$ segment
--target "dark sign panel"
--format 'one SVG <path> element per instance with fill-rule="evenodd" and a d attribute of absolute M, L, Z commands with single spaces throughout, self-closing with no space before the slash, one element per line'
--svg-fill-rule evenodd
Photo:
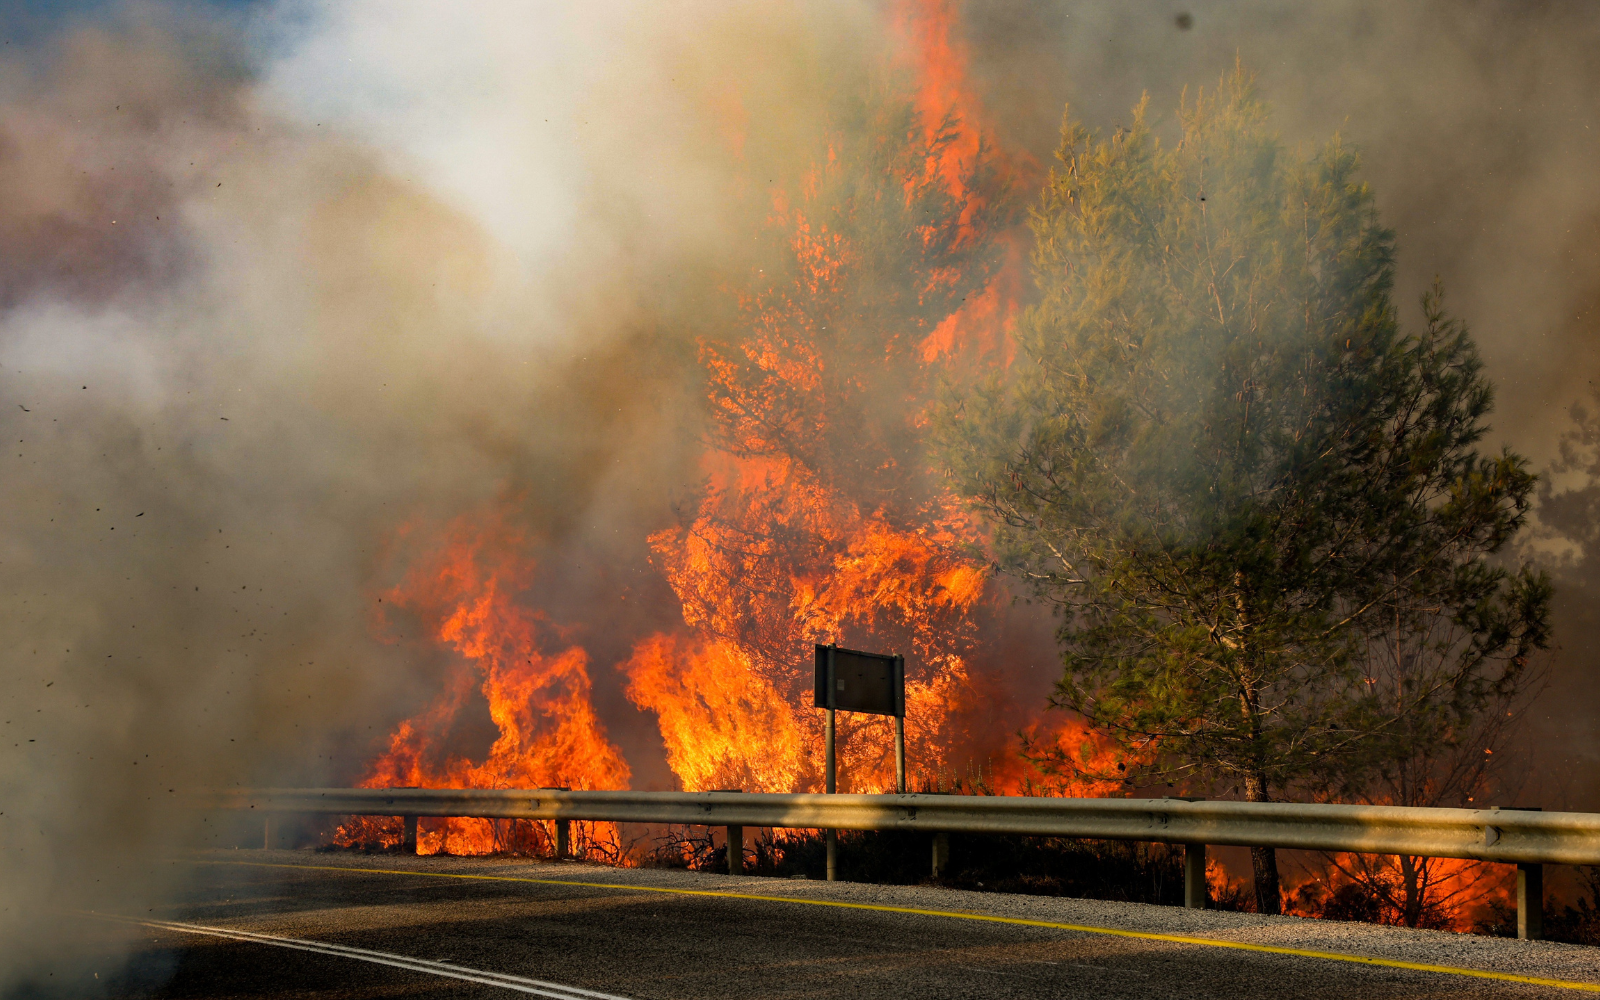
<path fill-rule="evenodd" d="M 898 656 L 865 652 L 818 644 L 815 648 L 815 703 L 817 707 L 902 717 L 904 713 L 904 659 Z"/>

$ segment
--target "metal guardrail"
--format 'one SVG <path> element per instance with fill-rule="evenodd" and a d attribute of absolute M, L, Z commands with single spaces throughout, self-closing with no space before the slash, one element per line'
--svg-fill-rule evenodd
<path fill-rule="evenodd" d="M 915 794 L 887 795 L 608 791 L 433 789 L 249 789 L 214 793 L 212 803 L 222 808 L 294 813 L 601 821 L 689 825 L 1011 834 L 1215 845 L 1262 846 L 1311 850 L 1459 858 L 1508 863 L 1600 865 L 1600 814 L 1412 807 L 1158 799 L 1089 799 Z"/>
<path fill-rule="evenodd" d="M 244 789 L 215 792 L 204 798 L 209 807 L 270 813 L 405 816 L 406 841 L 415 843 L 417 817 L 464 817 L 555 821 L 557 856 L 565 856 L 570 821 L 727 826 L 730 843 L 742 841 L 742 827 L 924 831 L 932 835 L 934 874 L 948 861 L 948 833 L 1009 834 L 1186 844 L 1186 906 L 1206 906 L 1205 855 L 1207 845 L 1260 846 L 1306 850 L 1457 858 L 1516 864 L 1519 937 L 1540 937 L 1543 864 L 1600 865 L 1600 814 L 1532 811 L 1170 799 L 1087 799 L 919 794 L 860 795 L 617 791 L 329 788 L 325 789 Z M 730 873 L 742 871 L 742 852 L 729 852 Z"/>

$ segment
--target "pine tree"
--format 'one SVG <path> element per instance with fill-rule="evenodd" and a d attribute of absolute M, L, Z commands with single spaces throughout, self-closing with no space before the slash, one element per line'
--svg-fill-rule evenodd
<path fill-rule="evenodd" d="M 1493 395 L 1468 331 L 1445 315 L 1437 287 L 1425 297 L 1422 330 L 1402 335 L 1391 302 L 1394 236 L 1381 226 L 1354 152 L 1337 141 L 1303 156 L 1276 138 L 1242 70 L 1178 109 L 1178 142 L 1163 146 L 1140 104 L 1129 127 L 1102 139 L 1068 117 L 1054 170 L 1034 214 L 1036 303 L 1018 329 L 1020 360 L 1007 375 L 950 396 L 938 422 L 937 444 L 956 484 L 994 522 L 997 560 L 1060 606 L 1064 674 L 1053 699 L 1121 743 L 1142 779 L 1241 790 L 1251 802 L 1299 792 L 1325 798 L 1365 782 L 1382 762 L 1449 739 L 1496 693 L 1516 684 L 1531 652 L 1547 643 L 1549 583 L 1530 569 L 1509 570 L 1494 556 L 1523 523 L 1535 479 L 1520 456 L 1479 452 Z M 1396 697 L 1371 682 L 1370 654 L 1395 634 L 1420 643 L 1441 619 L 1449 623 L 1450 647 L 1429 647 L 1428 681 Z M 1280 911 L 1275 852 L 1253 849 L 1258 909 Z"/>

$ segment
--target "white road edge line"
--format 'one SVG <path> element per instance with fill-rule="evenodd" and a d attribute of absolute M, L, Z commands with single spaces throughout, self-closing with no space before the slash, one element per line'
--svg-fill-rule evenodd
<path fill-rule="evenodd" d="M 590 998 L 594 1000 L 631 1000 L 626 997 L 555 983 L 407 956 L 313 940 L 274 935 L 231 928 L 177 922 L 130 918 L 97 913 L 93 916 L 155 928 L 226 938 L 243 942 L 256 943 L 352 959 L 487 985 L 499 987 L 518 992 L 563 1000 Z"/>

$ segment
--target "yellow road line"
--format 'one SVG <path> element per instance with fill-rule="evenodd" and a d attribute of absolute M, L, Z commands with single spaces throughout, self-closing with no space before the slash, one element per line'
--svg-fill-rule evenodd
<path fill-rule="evenodd" d="M 1565 989 L 1600 993 L 1600 983 L 1545 978 L 1486 970 L 1448 966 L 1205 938 L 1118 929 L 1014 917 L 920 908 L 732 892 L 523 877 L 342 866 L 198 860 L 193 863 L 427 877 L 593 888 L 782 903 L 935 917 L 1063 930 L 1099 935 L 1328 960 L 1363 965 L 1464 976 Z"/>

